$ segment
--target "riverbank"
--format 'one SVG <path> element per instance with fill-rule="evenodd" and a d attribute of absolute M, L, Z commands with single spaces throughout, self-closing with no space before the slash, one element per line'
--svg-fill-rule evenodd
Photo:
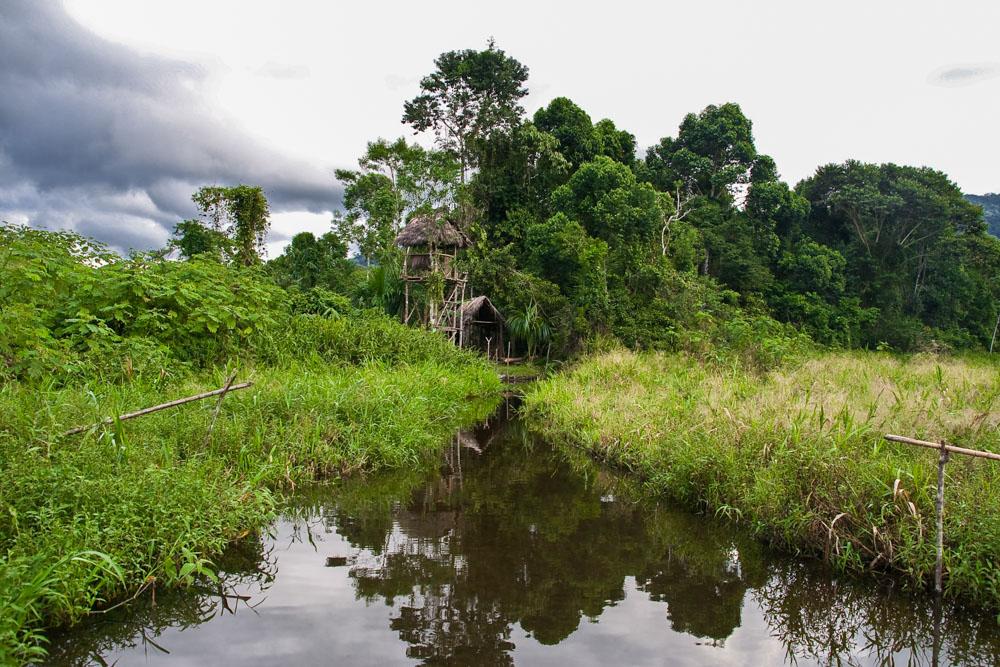
<path fill-rule="evenodd" d="M 793 552 L 824 556 L 843 569 L 893 570 L 915 585 L 926 586 L 933 576 L 936 457 L 928 451 L 882 440 L 888 432 L 949 441 L 968 447 L 1000 451 L 1000 372 L 987 359 L 920 356 L 906 358 L 863 352 L 825 354 L 787 364 L 764 375 L 697 363 L 688 356 L 614 351 L 584 359 L 568 371 L 534 385 L 525 396 L 525 411 L 533 429 L 564 444 L 580 446 L 594 456 L 640 477 L 652 493 L 747 524 L 757 536 Z M 946 593 L 1000 610 L 1000 465 L 955 456 L 948 466 L 946 520 Z"/>
<path fill-rule="evenodd" d="M 227 396 L 209 437 L 216 400 L 206 400 L 74 436 L 57 436 L 73 426 L 222 386 L 227 372 L 222 369 L 199 371 L 174 380 L 160 378 L 110 383 L 96 381 L 49 387 L 13 382 L 0 387 L 0 531 L 0 665 L 41 657 L 42 627 L 75 621 L 88 612 L 141 591 L 184 585 L 212 575 L 212 560 L 228 543 L 263 527 L 272 519 L 277 497 L 302 482 L 369 471 L 407 467 L 436 454 L 453 429 L 486 416 L 500 394 L 500 382 L 490 365 L 457 355 L 447 363 L 431 359 L 409 363 L 330 364 L 318 358 L 276 367 L 250 367 L 239 372 L 239 380 L 253 380 L 253 387 Z"/>

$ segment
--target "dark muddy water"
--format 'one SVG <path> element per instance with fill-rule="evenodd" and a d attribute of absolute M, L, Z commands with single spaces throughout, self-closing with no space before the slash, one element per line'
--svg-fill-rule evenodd
<path fill-rule="evenodd" d="M 953 664 L 996 665 L 1000 656 L 1000 633 L 994 617 L 937 609 L 929 596 L 908 595 L 885 584 L 838 579 L 816 565 L 778 558 L 742 534 L 712 520 L 641 500 L 630 484 L 582 459 L 533 440 L 503 410 L 489 423 L 456 436 L 438 466 L 301 491 L 268 536 L 244 541 L 221 559 L 224 586 L 140 601 L 53 639 L 52 664 L 183 665 L 309 665 L 332 664 L 576 665 Z"/>

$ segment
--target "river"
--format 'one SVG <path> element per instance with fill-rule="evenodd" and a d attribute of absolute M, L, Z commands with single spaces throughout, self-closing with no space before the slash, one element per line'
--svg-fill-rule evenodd
<path fill-rule="evenodd" d="M 436 465 L 298 490 L 268 533 L 236 543 L 219 561 L 221 584 L 140 600 L 52 638 L 51 665 L 321 665 L 447 664 L 452 665 L 763 665 L 767 664 L 926 665 L 996 665 L 1000 660 L 1000 633 L 995 617 L 936 606 L 931 596 L 904 592 L 890 578 L 857 580 L 832 574 L 820 564 L 778 556 L 732 526 L 645 499 L 633 484 L 574 453 L 562 451 L 530 436 L 508 403 L 490 421 L 455 436 Z"/>

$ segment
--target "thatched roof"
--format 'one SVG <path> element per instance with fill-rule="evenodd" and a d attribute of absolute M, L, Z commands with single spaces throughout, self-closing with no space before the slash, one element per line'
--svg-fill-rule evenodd
<path fill-rule="evenodd" d="M 486 296 L 478 296 L 462 304 L 461 310 L 463 322 L 466 324 L 474 320 L 482 320 L 491 319 L 501 324 L 505 324 L 505 320 L 499 311 Z"/>
<path fill-rule="evenodd" d="M 463 247 L 468 245 L 468 239 L 454 224 L 447 220 L 445 211 L 437 211 L 429 214 L 422 214 L 414 216 L 400 232 L 396 238 L 396 244 L 403 247 L 416 247 L 433 245 L 440 247 Z"/>

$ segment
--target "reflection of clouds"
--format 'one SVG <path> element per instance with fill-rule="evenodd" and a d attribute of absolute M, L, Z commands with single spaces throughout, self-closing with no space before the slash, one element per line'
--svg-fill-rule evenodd
<path fill-rule="evenodd" d="M 254 612 L 209 617 L 216 606 L 173 609 L 161 603 L 161 619 L 135 618 L 131 625 L 114 624 L 113 634 L 85 633 L 86 646 L 97 646 L 107 662 L 179 665 L 220 664 L 395 664 L 417 660 L 435 664 L 611 664 L 616 665 L 931 664 L 934 623 L 930 596 L 904 596 L 890 587 L 832 577 L 822 565 L 767 557 L 760 544 L 705 517 L 642 502 L 634 486 L 579 459 L 574 467 L 540 443 L 525 449 L 518 433 L 495 424 L 487 431 L 499 439 L 479 455 L 467 447 L 451 447 L 443 465 L 427 477 L 408 471 L 348 480 L 337 486 L 300 489 L 268 537 L 239 543 L 244 549 L 219 563 L 237 592 L 251 595 Z M 949 607 L 944 615 L 944 664 L 994 665 L 1000 640 L 992 615 L 962 615 Z M 170 654 L 144 653 L 134 634 L 143 626 Z M 461 467 L 462 485 L 446 483 Z"/>
<path fill-rule="evenodd" d="M 1000 63 L 990 62 L 981 63 L 959 64 L 942 67 L 929 75 L 928 82 L 934 85 L 950 87 L 956 87 L 976 84 L 993 78 L 1000 77 Z"/>

